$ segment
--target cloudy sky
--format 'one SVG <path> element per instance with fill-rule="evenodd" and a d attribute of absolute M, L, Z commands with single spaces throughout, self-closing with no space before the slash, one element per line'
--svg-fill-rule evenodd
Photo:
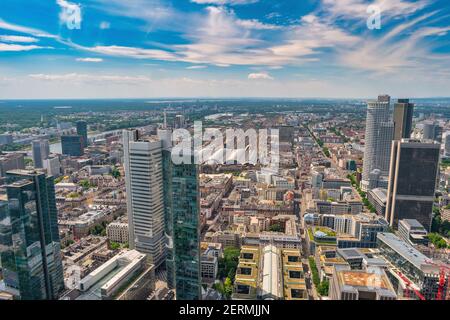
<path fill-rule="evenodd" d="M 305 97 L 368 98 L 385 92 L 398 97 L 417 97 L 450 96 L 450 6 L 447 0 L 121 0 L 0 0 L 0 99 L 25 98 L 109 98 L 192 97 Z M 380 29 L 367 27 L 377 22 L 373 15 L 378 8 L 381 12 Z"/>

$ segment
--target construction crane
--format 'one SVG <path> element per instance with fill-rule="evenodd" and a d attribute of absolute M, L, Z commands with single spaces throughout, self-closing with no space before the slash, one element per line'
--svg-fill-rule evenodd
<path fill-rule="evenodd" d="M 449 265 L 445 264 L 439 264 L 435 263 L 431 260 L 426 260 L 426 263 L 433 265 L 439 268 L 440 271 L 439 274 L 438 292 L 436 298 L 436 300 L 449 300 L 449 296 L 450 294 L 448 286 L 447 287 L 447 294 L 445 298 L 444 295 L 444 289 L 446 281 L 446 278 L 450 280 L 450 269 Z"/>
<path fill-rule="evenodd" d="M 401 279 L 405 282 L 406 286 L 405 296 L 409 298 L 410 296 L 409 291 L 410 293 L 410 287 L 412 290 L 415 294 L 420 300 L 426 300 L 424 296 L 416 289 L 411 285 L 411 281 L 405 276 L 400 272 L 397 272 L 397 273 Z"/>

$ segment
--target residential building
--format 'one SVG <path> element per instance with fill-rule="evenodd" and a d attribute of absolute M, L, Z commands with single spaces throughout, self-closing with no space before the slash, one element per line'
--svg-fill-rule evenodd
<path fill-rule="evenodd" d="M 108 225 L 106 229 L 106 234 L 108 239 L 113 242 L 124 244 L 128 244 L 129 242 L 129 238 L 128 223 L 120 222 L 113 222 L 109 224 Z"/>

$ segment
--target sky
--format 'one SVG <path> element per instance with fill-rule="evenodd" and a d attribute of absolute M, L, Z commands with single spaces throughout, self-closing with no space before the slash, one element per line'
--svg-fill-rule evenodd
<path fill-rule="evenodd" d="M 0 0 L 0 99 L 107 98 L 206 97 L 371 98 L 383 93 L 398 97 L 450 97 L 450 0 L 79 0 Z"/>

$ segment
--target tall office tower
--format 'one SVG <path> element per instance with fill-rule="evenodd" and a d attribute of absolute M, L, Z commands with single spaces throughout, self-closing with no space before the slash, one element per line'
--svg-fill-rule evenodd
<path fill-rule="evenodd" d="M 47 140 L 34 140 L 36 141 L 32 141 L 32 157 L 35 169 L 36 168 L 43 168 L 44 166 L 44 160 L 48 159 L 48 157 L 50 153 L 49 141 Z"/>
<path fill-rule="evenodd" d="M 84 137 L 83 138 L 83 148 L 86 148 L 88 145 L 88 135 L 87 126 L 87 122 L 83 121 L 78 121 L 76 124 L 77 135 Z"/>
<path fill-rule="evenodd" d="M 148 138 L 140 139 L 138 130 L 123 130 L 124 161 L 127 199 L 127 204 L 129 231 L 129 242 L 130 248 L 135 249 L 147 255 L 153 264 L 157 267 L 164 263 L 166 253 L 164 231 L 164 207 L 163 190 L 162 165 L 161 142 L 157 139 Z"/>
<path fill-rule="evenodd" d="M 365 137 L 365 146 L 361 188 L 365 191 L 369 191 L 369 183 L 370 173 L 375 169 L 379 169 L 383 175 L 387 174 L 389 170 L 390 147 L 394 134 L 394 123 L 389 119 L 390 109 L 390 98 L 387 94 L 383 96 L 379 96 L 377 101 L 372 101 L 368 102 Z"/>
<path fill-rule="evenodd" d="M 410 103 L 408 99 L 398 99 L 398 101 L 394 106 L 394 125 L 395 129 L 394 134 L 394 140 L 400 140 L 403 138 L 410 138 L 411 133 L 412 129 L 412 122 L 414 110 L 414 104 Z"/>
<path fill-rule="evenodd" d="M 444 148 L 444 153 L 445 157 L 450 157 L 450 131 L 447 131 L 446 134 Z"/>
<path fill-rule="evenodd" d="M 436 141 L 440 143 L 442 142 L 442 130 L 443 130 L 441 126 L 439 126 L 439 123 L 434 121 L 428 121 L 422 124 L 422 139 L 428 139 Z"/>
<path fill-rule="evenodd" d="M 392 147 L 389 181 L 386 208 L 386 220 L 390 223 L 391 227 L 398 228 L 398 220 L 407 219 L 416 219 L 429 231 L 431 227 L 433 200 L 434 200 L 437 174 L 439 165 L 440 145 L 432 140 L 424 140 L 424 141 L 408 139 L 401 139 L 403 140 L 393 142 Z"/>
<path fill-rule="evenodd" d="M 66 136 L 61 136 L 62 154 L 77 157 L 81 156 L 84 154 L 83 143 L 83 137 L 78 135 L 64 135 Z"/>
<path fill-rule="evenodd" d="M 64 288 L 63 267 L 62 267 L 55 195 L 53 176 L 47 176 L 42 172 L 23 170 L 14 170 L 6 173 L 9 183 L 6 187 L 8 205 L 9 209 L 6 216 L 1 221 L 0 251 L 5 285 L 18 291 L 20 298 L 25 300 L 56 299 Z"/>
<path fill-rule="evenodd" d="M 158 136 L 160 137 L 163 147 L 163 161 L 164 199 L 166 228 L 167 246 L 168 250 L 166 263 L 167 273 L 167 280 L 170 287 L 176 289 L 176 296 L 177 300 L 196 300 L 201 299 L 200 245 L 200 234 L 199 221 L 200 213 L 199 184 L 198 179 L 199 169 L 192 159 L 192 164 L 181 164 L 177 165 L 172 162 L 171 153 L 171 130 L 158 130 Z"/>

